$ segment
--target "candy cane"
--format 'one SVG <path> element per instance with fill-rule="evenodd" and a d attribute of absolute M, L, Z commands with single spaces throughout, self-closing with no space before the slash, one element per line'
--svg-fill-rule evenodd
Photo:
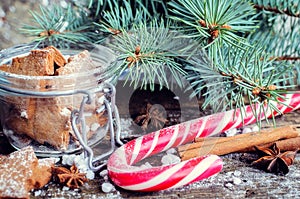
<path fill-rule="evenodd" d="M 194 138 L 215 135 L 227 130 L 249 124 L 253 123 L 257 120 L 252 113 L 251 106 L 246 106 L 243 121 L 241 115 L 241 110 L 232 110 L 203 117 L 165 128 L 160 130 L 140 137 L 127 143 L 116 150 L 109 158 L 107 166 L 110 178 L 118 186 L 128 190 L 145 191 L 155 191 L 178 187 L 184 185 L 209 177 L 221 171 L 222 167 L 222 161 L 218 156 L 212 155 L 195 158 L 175 164 L 170 165 L 147 168 L 132 165 L 145 158 L 174 147 L 193 141 Z M 286 95 L 285 104 L 290 105 L 274 104 L 279 109 L 281 113 L 286 113 L 296 109 L 300 108 L 300 94 Z M 266 117 L 273 116 L 270 109 L 264 113 Z M 276 115 L 280 113 L 272 112 Z M 262 116 L 258 119 L 261 119 L 265 116 Z"/>

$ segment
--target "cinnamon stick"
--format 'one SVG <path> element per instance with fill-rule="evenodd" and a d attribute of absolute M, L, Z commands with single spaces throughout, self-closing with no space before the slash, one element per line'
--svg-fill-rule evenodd
<path fill-rule="evenodd" d="M 276 143 L 277 147 L 279 148 L 281 152 L 288 151 L 294 151 L 298 149 L 300 149 L 300 136 L 298 136 L 298 137 L 286 139 L 261 145 L 258 146 L 265 148 L 271 147 L 270 146 L 274 143 Z M 255 147 L 249 147 L 237 152 L 252 152 L 256 151 Z"/>
<path fill-rule="evenodd" d="M 254 133 L 240 134 L 235 136 L 227 137 L 219 137 L 197 138 L 195 143 L 179 146 L 178 149 L 179 154 L 182 160 L 186 160 L 192 158 L 209 154 L 222 155 L 243 150 L 255 146 L 265 144 L 284 139 L 299 137 L 299 133 L 294 126 L 284 126 L 267 131 L 253 132 Z"/>

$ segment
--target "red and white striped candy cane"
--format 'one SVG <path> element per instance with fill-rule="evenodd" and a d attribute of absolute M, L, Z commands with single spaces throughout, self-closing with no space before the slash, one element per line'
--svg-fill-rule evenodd
<path fill-rule="evenodd" d="M 218 134 L 229 129 L 236 128 L 252 123 L 256 121 L 250 106 L 246 106 L 243 122 L 240 116 L 240 110 L 232 110 L 203 117 L 165 128 L 160 130 L 140 137 L 127 143 L 116 150 L 109 158 L 107 166 L 110 178 L 118 186 L 128 190 L 145 191 L 155 191 L 178 187 L 184 185 L 209 177 L 221 171 L 222 167 L 222 161 L 217 155 L 211 155 L 195 158 L 175 164 L 170 165 L 147 168 L 132 165 L 145 158 L 166 150 L 192 141 L 197 137 L 204 137 Z M 286 95 L 285 104 L 290 105 L 275 104 L 282 113 L 286 113 L 296 109 L 300 108 L 300 94 Z M 266 112 L 266 117 L 273 116 L 270 110 Z M 276 115 L 279 113 L 272 112 Z"/>

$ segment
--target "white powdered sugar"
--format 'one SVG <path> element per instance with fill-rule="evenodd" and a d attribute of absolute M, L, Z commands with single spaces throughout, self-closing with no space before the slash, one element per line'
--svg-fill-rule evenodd
<path fill-rule="evenodd" d="M 139 167 L 142 168 L 147 169 L 148 168 L 152 168 L 153 166 L 148 162 L 147 162 L 143 164 Z"/>
<path fill-rule="evenodd" d="M 252 127 L 252 132 L 258 132 L 260 130 L 259 126 L 256 125 Z"/>
<path fill-rule="evenodd" d="M 19 152 L 18 151 L 11 154 L 6 158 L 1 159 L 0 174 L 0 198 L 3 197 L 23 197 L 28 195 L 28 189 L 27 191 L 25 186 L 26 182 L 26 178 L 27 180 L 32 174 L 31 165 L 32 162 L 36 161 L 36 158 L 33 153 L 32 148 L 29 147 Z M 15 161 L 18 161 L 18 164 L 15 164 Z M 25 160 L 27 161 L 22 161 Z"/>
<path fill-rule="evenodd" d="M 176 154 L 177 152 L 175 148 L 171 148 L 167 150 L 166 153 L 169 154 Z"/>
<path fill-rule="evenodd" d="M 105 180 L 104 181 L 101 185 L 101 189 L 104 193 L 108 193 L 112 192 L 116 190 L 114 186 L 114 185 L 109 182 L 108 172 L 109 171 L 105 169 L 103 170 L 99 173 L 100 177 L 101 177 Z"/>
<path fill-rule="evenodd" d="M 70 154 L 72 155 L 63 155 L 62 158 L 62 164 L 65 165 L 72 166 L 74 162 L 74 158 L 77 156 L 74 154 Z"/>
<path fill-rule="evenodd" d="M 81 155 L 70 154 L 72 155 L 63 155 L 62 160 L 62 164 L 66 165 L 71 166 L 74 164 L 78 169 L 80 173 L 85 173 L 87 178 L 91 180 L 92 179 L 94 179 L 95 175 L 93 171 L 89 168 L 88 159 L 89 158 L 85 157 L 84 153 L 79 154 Z"/>
<path fill-rule="evenodd" d="M 20 113 L 20 117 L 23 118 L 28 119 L 28 116 L 26 110 L 24 110 Z"/>
<path fill-rule="evenodd" d="M 244 127 L 246 128 L 243 128 L 242 133 L 243 134 L 252 132 L 252 129 L 248 127 Z"/>
<path fill-rule="evenodd" d="M 238 132 L 236 128 L 234 128 L 229 130 L 228 130 L 224 132 L 226 136 L 226 137 L 233 136 L 238 134 Z"/>
<path fill-rule="evenodd" d="M 28 198 L 29 190 L 35 187 L 37 185 L 32 182 L 38 183 L 37 178 L 37 173 L 46 171 L 54 164 L 55 160 L 51 158 L 41 159 L 40 160 L 36 157 L 32 147 L 25 147 L 19 151 L 15 151 L 7 156 L 1 156 L 0 161 L 0 198 Z M 46 169 L 39 170 L 42 167 Z M 40 181 L 46 180 L 47 176 L 46 178 Z"/>
<path fill-rule="evenodd" d="M 162 165 L 167 165 L 180 163 L 181 161 L 180 157 L 179 157 L 176 155 L 171 154 L 167 154 L 163 156 L 161 160 Z"/>
<path fill-rule="evenodd" d="M 71 111 L 67 108 L 65 107 L 62 109 L 61 110 L 60 114 L 66 116 L 70 116 L 71 115 Z"/>
<path fill-rule="evenodd" d="M 104 177 L 108 175 L 108 171 L 109 170 L 105 169 L 103 170 L 98 174 L 102 177 Z"/>
<path fill-rule="evenodd" d="M 108 182 L 104 182 L 101 186 L 102 190 L 104 193 L 108 193 L 114 191 L 115 189 L 115 188 L 112 184 Z"/>
<path fill-rule="evenodd" d="M 92 124 L 90 128 L 91 131 L 95 132 L 100 126 L 100 124 L 95 122 L 95 123 Z"/>

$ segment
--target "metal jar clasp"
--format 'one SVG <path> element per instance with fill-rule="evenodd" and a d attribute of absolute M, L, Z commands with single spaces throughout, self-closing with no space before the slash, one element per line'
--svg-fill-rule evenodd
<path fill-rule="evenodd" d="M 115 149 L 116 144 L 123 145 L 122 141 L 120 139 L 120 119 L 117 107 L 115 103 L 115 97 L 116 91 L 114 86 L 110 83 L 106 82 L 103 82 L 99 84 L 97 92 L 103 93 L 104 95 L 103 105 L 96 110 L 99 112 L 106 111 L 108 116 L 108 128 L 110 135 L 110 149 L 106 152 L 94 158 L 94 153 L 92 149 L 88 144 L 87 131 L 86 127 L 86 123 L 84 115 L 84 106 L 91 103 L 93 101 L 91 93 L 87 91 L 83 97 L 79 110 L 73 110 L 71 114 L 71 124 L 74 132 L 79 142 L 84 150 L 85 157 L 89 158 L 88 159 L 88 164 L 91 170 L 96 171 L 100 169 L 107 164 L 105 161 L 98 166 L 94 166 L 96 162 L 98 162 L 102 160 L 113 153 Z M 80 124 L 80 129 L 78 129 L 78 124 Z"/>

